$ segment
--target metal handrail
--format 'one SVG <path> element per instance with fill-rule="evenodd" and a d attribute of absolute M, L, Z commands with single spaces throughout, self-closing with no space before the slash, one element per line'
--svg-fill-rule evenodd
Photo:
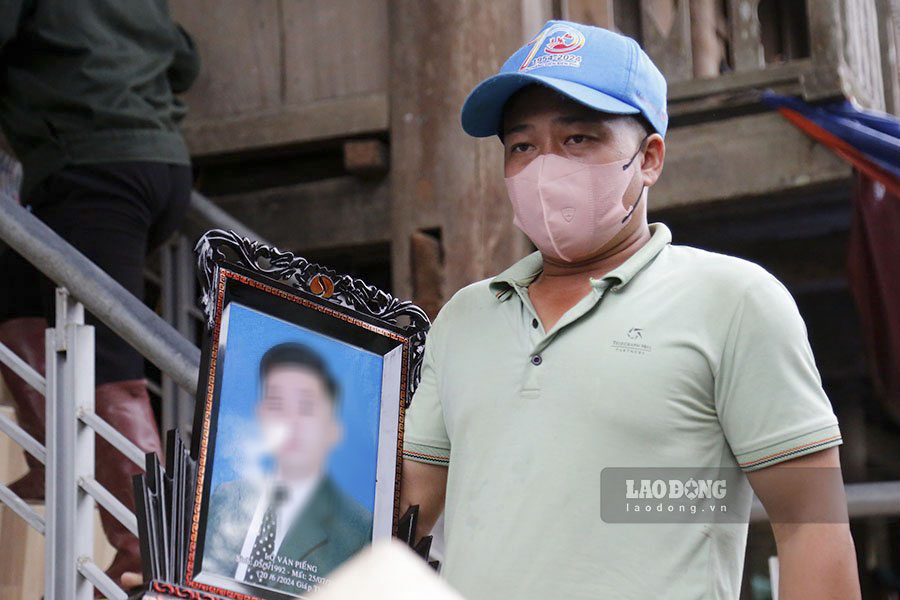
<path fill-rule="evenodd" d="M 77 563 L 77 569 L 82 576 L 107 598 L 114 600 L 127 600 L 128 596 L 113 580 L 109 578 L 103 570 L 96 565 L 90 557 L 83 556 L 78 558 Z"/>
<path fill-rule="evenodd" d="M 42 535 L 45 533 L 45 521 L 43 517 L 34 510 L 23 500 L 10 490 L 7 486 L 0 484 L 0 505 L 4 504 L 10 508 L 30 526 Z"/>
<path fill-rule="evenodd" d="M 83 410 L 79 409 L 76 414 L 81 421 L 91 428 L 94 432 L 120 451 L 124 456 L 130 460 L 141 469 L 145 467 L 144 451 L 104 420 L 93 411 L 87 412 Z"/>
<path fill-rule="evenodd" d="M 138 534 L 136 516 L 93 477 L 93 459 L 84 470 L 70 469 L 66 464 L 93 447 L 93 435 L 99 435 L 121 451 L 130 460 L 143 467 L 143 451 L 93 412 L 93 397 L 85 397 L 85 384 L 77 386 L 81 399 L 69 397 L 60 402 L 48 396 L 49 391 L 59 392 L 59 369 L 65 368 L 69 380 L 74 377 L 72 370 L 87 370 L 89 381 L 93 383 L 93 333 L 83 326 L 83 306 L 158 367 L 176 385 L 193 395 L 197 388 L 200 358 L 199 350 L 180 333 L 5 193 L 0 190 L 0 239 L 62 288 L 57 291 L 57 351 L 70 351 L 69 346 L 87 344 L 91 359 L 79 352 L 77 363 L 53 366 L 54 378 L 45 378 L 9 349 L 0 343 L 0 359 L 47 398 L 55 413 L 48 413 L 48 424 L 75 421 L 75 438 L 71 430 L 57 440 L 58 432 L 51 434 L 54 443 L 46 448 L 12 421 L 0 414 L 0 429 L 40 461 L 48 463 L 48 472 L 61 469 L 69 475 L 69 480 L 48 484 L 47 521 L 7 487 L 0 484 L 0 504 L 5 504 L 39 533 L 48 536 L 46 562 L 65 570 L 62 565 L 73 565 L 86 580 L 107 597 L 125 600 L 125 593 L 86 555 L 72 556 L 73 551 L 90 551 L 92 545 L 71 541 L 85 536 L 84 516 L 93 510 L 93 501 L 105 508 L 132 533 Z M 202 228 L 226 227 L 254 239 L 259 236 L 194 191 L 188 211 L 188 221 Z M 51 597 L 68 596 L 73 590 L 66 575 L 60 580 L 53 571 L 45 574 L 45 591 Z M 84 501 L 75 501 L 72 484 L 86 494 Z M 80 515 L 71 524 L 73 506 Z M 68 291 L 80 302 L 71 304 Z M 48 364 L 58 354 L 48 352 Z M 77 328 L 70 331 L 65 324 L 70 322 Z M 90 430 L 90 441 L 83 436 Z M 51 449 L 55 458 L 50 464 Z M 76 450 L 71 456 L 67 448 Z"/>
<path fill-rule="evenodd" d="M 0 193 L 0 236 L 7 244 L 58 285 L 66 287 L 89 311 L 169 376 L 181 387 L 190 393 L 196 393 L 200 361 L 200 350 L 108 275 L 5 193 Z"/>
<path fill-rule="evenodd" d="M 93 478 L 80 478 L 78 481 L 79 486 L 114 517 L 134 535 L 139 536 L 138 529 L 137 519 L 134 513 L 102 485 Z"/>
<path fill-rule="evenodd" d="M 844 485 L 847 502 L 849 519 L 854 519 L 877 516 L 900 515 L 900 481 L 881 481 L 877 482 L 870 482 L 848 483 Z M 761 522 L 768 521 L 768 516 L 760 500 L 754 494 L 749 518 L 750 522 Z"/>
<path fill-rule="evenodd" d="M 42 444 L 16 423 L 4 415 L 0 414 L 0 430 L 8 436 L 27 452 L 42 464 L 46 464 L 46 450 L 43 444 Z"/>
<path fill-rule="evenodd" d="M 0 360 L 11 369 L 30 386 L 42 395 L 46 394 L 46 379 L 30 365 L 6 346 L 0 342 Z"/>
<path fill-rule="evenodd" d="M 266 239 L 195 190 L 192 190 L 189 203 L 186 218 L 205 231 L 213 228 L 233 231 L 240 235 L 260 242 L 267 245 L 271 245 Z"/>

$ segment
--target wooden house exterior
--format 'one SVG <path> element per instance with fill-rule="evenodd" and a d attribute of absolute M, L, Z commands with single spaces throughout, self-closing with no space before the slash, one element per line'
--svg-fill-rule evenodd
<path fill-rule="evenodd" d="M 742 256 L 761 263 L 786 283 L 804 314 L 823 380 L 840 418 L 845 440 L 842 457 L 848 481 L 900 478 L 900 426 L 873 412 L 860 335 L 846 281 L 845 262 L 850 213 L 851 167 L 758 102 L 763 88 L 816 101 L 849 97 L 864 107 L 900 114 L 900 0 L 228 0 L 169 0 L 174 16 L 194 35 L 203 59 L 203 75 L 186 98 L 191 111 L 184 128 L 196 165 L 199 189 L 275 244 L 352 273 L 420 303 L 432 316 L 453 292 L 470 282 L 493 275 L 530 250 L 529 242 L 514 228 L 502 178 L 502 151 L 497 139 L 470 139 L 459 126 L 459 110 L 465 95 L 548 19 L 561 17 L 613 28 L 637 38 L 668 78 L 670 115 L 665 172 L 649 194 L 650 218 L 670 223 L 676 241 Z M 900 526 L 894 521 L 873 519 L 854 525 L 862 572 L 880 561 L 898 561 Z M 765 558 L 774 552 L 767 527 L 752 529 L 743 597 L 755 598 L 752 579 L 765 571 Z M 873 579 L 864 575 L 865 597 L 878 597 Z"/>

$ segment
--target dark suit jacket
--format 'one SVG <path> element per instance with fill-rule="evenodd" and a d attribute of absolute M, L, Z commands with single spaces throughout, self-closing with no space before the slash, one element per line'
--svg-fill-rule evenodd
<path fill-rule="evenodd" d="M 314 575 L 324 578 L 335 568 L 371 541 L 372 525 L 372 514 L 338 488 L 331 478 L 325 476 L 312 493 L 305 507 L 293 520 L 276 554 L 298 562 L 306 561 L 317 568 Z M 259 487 L 244 481 L 234 481 L 219 484 L 210 500 L 203 556 L 202 571 L 234 579 L 238 566 L 238 559 L 262 491 Z M 270 581 L 266 586 L 296 594 L 306 591 L 289 585 Z"/>

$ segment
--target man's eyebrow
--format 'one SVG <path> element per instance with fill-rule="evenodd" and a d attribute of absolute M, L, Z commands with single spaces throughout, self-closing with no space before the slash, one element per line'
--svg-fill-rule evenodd
<path fill-rule="evenodd" d="M 599 125 L 604 128 L 607 128 L 607 119 L 602 116 L 590 114 L 573 114 L 571 115 L 564 115 L 553 119 L 554 123 L 566 125 L 581 124 L 586 124 Z M 529 129 L 533 129 L 533 125 L 526 122 L 516 124 L 506 128 L 502 132 L 504 136 L 514 133 L 525 131 Z"/>
<path fill-rule="evenodd" d="M 526 123 L 520 123 L 504 129 L 502 133 L 504 135 L 508 135 L 512 133 L 516 133 L 522 131 L 533 128 L 533 125 Z"/>
<path fill-rule="evenodd" d="M 583 123 L 600 125 L 606 127 L 606 119 L 592 114 L 574 114 L 572 115 L 566 115 L 555 118 L 553 122 L 564 124 L 576 124 Z"/>

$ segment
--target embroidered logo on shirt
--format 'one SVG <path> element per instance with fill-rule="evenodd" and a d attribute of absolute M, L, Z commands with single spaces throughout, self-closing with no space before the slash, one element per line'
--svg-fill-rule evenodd
<path fill-rule="evenodd" d="M 641 355 L 647 354 L 652 351 L 652 346 L 643 342 L 644 334 L 644 328 L 636 327 L 630 327 L 625 334 L 629 341 L 621 340 L 613 340 L 612 344 L 612 348 L 618 352 Z"/>

